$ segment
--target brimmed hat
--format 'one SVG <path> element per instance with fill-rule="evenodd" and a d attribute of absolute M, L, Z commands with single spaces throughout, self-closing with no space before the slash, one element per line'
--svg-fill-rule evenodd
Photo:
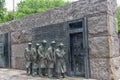
<path fill-rule="evenodd" d="M 61 43 L 57 46 L 61 46 L 64 47 L 64 45 L 65 44 Z"/>
<path fill-rule="evenodd" d="M 38 42 L 37 44 L 36 42 L 36 46 L 39 46 Z"/>
<path fill-rule="evenodd" d="M 43 40 L 42 43 L 47 43 L 47 41 L 45 40 Z"/>
<path fill-rule="evenodd" d="M 31 45 L 33 43 L 29 42 L 28 45 Z"/>
<path fill-rule="evenodd" d="M 55 44 L 57 42 L 53 41 L 52 40 L 51 44 Z"/>

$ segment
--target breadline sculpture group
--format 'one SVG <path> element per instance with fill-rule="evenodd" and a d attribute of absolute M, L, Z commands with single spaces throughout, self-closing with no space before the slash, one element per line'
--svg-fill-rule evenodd
<path fill-rule="evenodd" d="M 46 77 L 46 76 L 50 78 L 55 77 L 59 78 L 63 77 L 64 79 L 66 71 L 65 56 L 64 45 L 65 44 L 61 43 L 57 45 L 56 46 L 56 42 L 54 41 L 52 41 L 49 48 L 47 48 L 47 41 L 45 40 L 43 40 L 40 46 L 38 43 L 37 43 L 33 49 L 32 44 L 33 43 L 28 43 L 28 47 L 25 50 L 25 65 L 27 74 L 29 74 L 33 76 L 38 75 L 41 77 Z"/>

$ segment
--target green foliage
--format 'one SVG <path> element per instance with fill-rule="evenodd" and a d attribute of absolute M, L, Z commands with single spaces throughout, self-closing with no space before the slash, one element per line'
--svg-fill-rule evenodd
<path fill-rule="evenodd" d="M 67 2 L 65 2 L 64 0 L 23 0 L 23 1 L 21 1 L 20 3 L 18 3 L 18 8 L 17 11 L 19 13 L 20 12 L 21 15 L 23 14 L 23 16 L 25 16 L 33 13 L 43 12 L 44 11 L 52 8 L 58 7 L 67 4 Z M 20 18 L 20 17 L 17 17 L 17 18 Z M 22 17 L 22 16 L 21 16 Z"/>
<path fill-rule="evenodd" d="M 117 12 L 118 15 L 118 31 L 120 34 L 120 8 L 119 6 L 117 11 L 118 13 Z"/>
<path fill-rule="evenodd" d="M 5 0 L 0 0 L 0 23 L 13 20 L 15 18 L 16 19 L 26 16 L 30 14 L 41 12 L 51 9 L 57 7 L 62 6 L 68 3 L 69 2 L 65 2 L 64 0 L 21 0 L 17 5 L 17 9 L 15 13 L 11 12 L 13 11 L 8 11 L 6 12 L 4 8 L 4 4 Z"/>
<path fill-rule="evenodd" d="M 5 2 L 5 0 L 0 0 L 0 22 L 3 22 L 4 16 L 6 12 L 6 9 L 4 8 Z"/>
<path fill-rule="evenodd" d="M 14 19 L 14 15 L 13 11 L 8 11 L 4 17 L 3 21 L 4 19 L 4 22 L 9 21 Z"/>

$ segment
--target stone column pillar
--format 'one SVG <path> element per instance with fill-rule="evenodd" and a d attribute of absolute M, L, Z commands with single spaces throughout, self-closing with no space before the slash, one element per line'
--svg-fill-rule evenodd
<path fill-rule="evenodd" d="M 109 49 L 109 60 L 111 73 L 110 74 L 112 80 L 116 80 L 120 79 L 120 59 L 119 46 L 118 31 L 117 15 L 117 3 L 116 2 L 118 1 L 114 0 L 116 1 L 110 0 L 108 0 L 108 8 L 107 21 L 108 35 Z"/>
<path fill-rule="evenodd" d="M 88 25 L 89 39 L 88 37 L 89 43 L 89 48 L 90 62 L 91 78 L 94 78 L 98 80 L 116 80 L 120 79 L 120 62 L 119 45 L 118 34 L 117 17 L 117 5 L 116 0 L 107 0 L 106 7 L 107 5 L 107 11 L 103 13 L 98 13 L 97 15 L 90 17 L 88 15 Z"/>

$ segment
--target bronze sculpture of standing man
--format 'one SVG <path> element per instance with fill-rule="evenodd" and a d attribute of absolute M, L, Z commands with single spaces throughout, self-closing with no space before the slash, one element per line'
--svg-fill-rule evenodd
<path fill-rule="evenodd" d="M 46 54 L 47 48 L 47 41 L 45 40 L 43 40 L 41 44 L 41 45 L 38 50 L 39 60 L 39 76 L 42 77 L 46 75 L 47 73 L 47 62 L 45 54 Z"/>
<path fill-rule="evenodd" d="M 32 55 L 33 59 L 32 72 L 32 76 L 35 76 L 38 72 L 38 52 L 39 44 L 38 43 L 34 46 L 36 47 L 32 49 Z"/>
<path fill-rule="evenodd" d="M 24 57 L 25 55 L 25 61 L 26 59 L 25 64 L 27 74 L 32 74 L 32 43 L 28 43 L 28 46 L 25 50 Z"/>
<path fill-rule="evenodd" d="M 53 77 L 54 73 L 55 66 L 56 56 L 55 56 L 56 42 L 54 41 L 52 41 L 50 46 L 47 51 L 46 55 L 48 64 L 47 63 L 48 72 L 48 76 L 49 78 Z"/>
<path fill-rule="evenodd" d="M 64 78 L 65 77 L 66 69 L 65 57 L 64 44 L 62 43 L 61 42 L 55 52 L 56 54 L 56 69 L 57 77 L 59 78 L 63 77 Z"/>

